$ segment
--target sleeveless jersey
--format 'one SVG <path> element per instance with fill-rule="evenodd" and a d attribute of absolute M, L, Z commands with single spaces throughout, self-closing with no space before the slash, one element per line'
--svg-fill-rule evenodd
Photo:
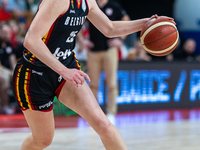
<path fill-rule="evenodd" d="M 71 54 L 73 49 L 74 49 L 76 41 L 76 37 L 78 33 L 81 29 L 84 22 L 89 11 L 89 6 L 88 8 L 87 0 L 80 0 L 79 4 L 77 0 L 70 0 L 70 5 L 67 11 L 63 14 L 58 17 L 55 21 L 46 35 L 42 39 L 51 52 L 61 63 L 68 58 Z M 31 63 L 38 66 L 47 66 L 43 63 L 38 59 L 30 52 L 26 49 L 25 48 L 23 55 L 24 58 Z"/>

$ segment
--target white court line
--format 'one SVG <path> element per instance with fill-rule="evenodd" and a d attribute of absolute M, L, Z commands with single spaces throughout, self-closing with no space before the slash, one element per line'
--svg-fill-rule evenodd
<path fill-rule="evenodd" d="M 30 128 L 26 127 L 22 128 L 0 128 L 0 135 L 1 133 L 14 132 L 25 132 L 30 131 Z"/>
<path fill-rule="evenodd" d="M 95 149 L 81 146 L 69 146 L 59 145 L 53 144 L 51 145 L 47 148 L 45 149 L 48 150 L 49 148 L 56 149 L 54 148 L 61 149 L 73 149 L 76 150 L 74 149 L 81 150 L 93 150 Z"/>

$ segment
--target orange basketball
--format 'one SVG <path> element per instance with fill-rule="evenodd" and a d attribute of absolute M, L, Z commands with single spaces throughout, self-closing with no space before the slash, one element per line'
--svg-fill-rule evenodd
<path fill-rule="evenodd" d="M 155 56 L 164 56 L 172 52 L 176 47 L 178 43 L 179 39 L 179 34 L 175 24 L 170 21 L 169 18 L 161 16 L 161 17 L 151 19 L 145 24 L 141 31 L 140 39 L 142 44 L 143 44 L 144 49 L 149 53 Z"/>

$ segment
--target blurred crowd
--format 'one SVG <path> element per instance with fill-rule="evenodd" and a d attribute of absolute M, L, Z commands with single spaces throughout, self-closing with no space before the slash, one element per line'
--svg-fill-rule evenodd
<path fill-rule="evenodd" d="M 11 82 L 13 70 L 16 64 L 18 59 L 22 58 L 23 48 L 23 40 L 33 18 L 39 4 L 41 0 L 0 0 L 0 113 L 9 114 L 13 114 L 17 111 L 16 103 L 14 100 L 11 87 Z M 200 61 L 200 57 L 195 53 L 197 42 L 193 39 L 188 39 L 185 41 L 180 40 L 179 44 L 175 50 L 170 55 L 163 57 L 155 57 L 147 53 L 144 49 L 137 35 L 133 34 L 132 36 L 127 36 L 127 38 L 118 48 L 119 60 L 126 61 L 157 61 L 161 60 L 172 61 L 186 61 L 190 62 L 195 61 Z M 82 47 L 77 41 L 77 47 L 76 45 L 75 52 L 78 60 L 87 61 L 87 50 L 82 48 Z M 88 33 L 87 23 L 83 27 L 83 33 L 86 39 L 89 37 L 89 31 Z M 131 47 L 129 43 L 133 43 Z"/>
<path fill-rule="evenodd" d="M 16 108 L 16 103 L 14 99 L 13 94 L 11 87 L 11 84 L 13 71 L 18 59 L 22 57 L 23 47 L 23 43 L 25 35 L 28 29 L 36 11 L 40 0 L 0 0 L 0 114 L 13 114 L 17 111 Z"/>

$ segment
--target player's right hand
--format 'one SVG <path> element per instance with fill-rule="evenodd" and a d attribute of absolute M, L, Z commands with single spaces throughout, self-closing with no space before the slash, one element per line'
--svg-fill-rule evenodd
<path fill-rule="evenodd" d="M 85 78 L 90 82 L 90 79 L 88 75 L 82 71 L 81 71 L 77 69 L 67 69 L 65 74 L 63 75 L 61 75 L 64 79 L 69 81 L 71 82 L 76 86 L 78 86 L 78 84 L 82 85 L 85 81 L 84 77 Z"/>

